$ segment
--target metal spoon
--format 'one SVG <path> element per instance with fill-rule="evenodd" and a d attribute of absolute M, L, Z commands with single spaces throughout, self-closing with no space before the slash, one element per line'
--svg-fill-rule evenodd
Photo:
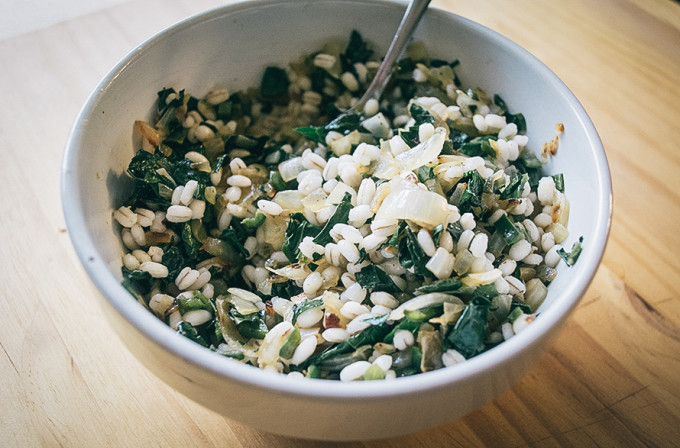
<path fill-rule="evenodd" d="M 431 0 L 411 0 L 407 8 L 395 35 L 381 64 L 375 76 L 366 91 L 357 104 L 343 114 L 345 115 L 363 107 L 369 99 L 374 99 L 379 100 L 385 88 L 389 81 L 398 58 L 412 34 L 427 8 Z"/>

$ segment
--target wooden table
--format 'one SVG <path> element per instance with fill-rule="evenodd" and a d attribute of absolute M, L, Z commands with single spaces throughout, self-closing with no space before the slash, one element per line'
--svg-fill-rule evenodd
<path fill-rule="evenodd" d="M 556 343 L 525 378 L 493 402 L 467 416 L 434 429 L 401 438 L 339 446 L 399 447 L 404 446 L 677 446 L 680 442 L 680 142 L 680 4 L 667 0 L 478 1 L 440 0 L 432 2 L 502 32 L 539 57 L 573 90 L 591 116 L 605 145 L 613 178 L 615 205 L 610 241 L 603 262 L 592 285 Z M 91 296 L 98 294 L 74 254 L 60 209 L 59 170 L 63 147 L 77 111 L 100 78 L 126 53 L 150 35 L 186 16 L 223 3 L 218 0 L 139 0 L 0 42 L 0 177 L 2 193 L 0 284 L 0 444 L 4 446 L 244 446 L 313 447 L 323 444 L 277 437 L 234 423 L 188 400 L 155 378 L 126 350 L 104 320 Z"/>

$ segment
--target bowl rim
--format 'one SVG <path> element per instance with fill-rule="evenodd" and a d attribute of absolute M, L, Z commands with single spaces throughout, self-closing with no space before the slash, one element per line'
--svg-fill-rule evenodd
<path fill-rule="evenodd" d="M 286 395 L 323 399 L 368 400 L 381 397 L 396 397 L 444 387 L 468 381 L 480 373 L 504 367 L 516 357 L 538 344 L 565 320 L 578 303 L 592 280 L 603 257 L 611 224 L 612 202 L 611 179 L 605 152 L 594 125 L 581 104 L 565 84 L 541 61 L 519 45 L 494 30 L 451 12 L 431 6 L 425 14 L 454 22 L 494 41 L 505 50 L 510 51 L 546 78 L 567 102 L 585 131 L 599 177 L 596 198 L 603 205 L 598 208 L 593 234 L 588 236 L 587 247 L 579 260 L 579 268 L 585 273 L 566 286 L 557 300 L 520 334 L 485 352 L 457 366 L 388 381 L 348 382 L 308 379 L 296 381 L 223 357 L 179 335 L 133 300 L 109 270 L 85 224 L 77 171 L 80 147 L 85 134 L 83 126 L 108 88 L 127 67 L 140 57 L 144 49 L 153 46 L 166 37 L 202 22 L 254 8 L 272 7 L 290 0 L 238 0 L 232 3 L 209 9 L 184 19 L 166 28 L 144 41 L 120 60 L 96 86 L 81 109 L 71 129 L 66 143 L 61 170 L 61 187 L 62 207 L 68 232 L 77 255 L 89 276 L 109 304 L 144 336 L 176 357 L 218 376 L 247 385 Z M 399 0 L 339 0 L 342 3 L 362 4 L 379 2 L 390 7 L 405 7 L 406 2 Z M 320 2 L 337 3 L 338 0 L 322 0 Z"/>

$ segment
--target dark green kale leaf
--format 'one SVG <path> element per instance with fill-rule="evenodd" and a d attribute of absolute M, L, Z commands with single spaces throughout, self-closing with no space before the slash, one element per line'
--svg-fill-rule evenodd
<path fill-rule="evenodd" d="M 188 322 L 183 321 L 178 324 L 177 331 L 179 334 L 205 347 L 208 347 L 208 344 L 204 338 L 202 337 L 194 326 Z"/>
<path fill-rule="evenodd" d="M 401 238 L 404 234 L 404 232 L 408 225 L 406 221 L 402 221 L 399 226 L 396 232 L 384 243 L 380 247 L 380 249 L 387 246 L 398 247 L 399 242 Z"/>
<path fill-rule="evenodd" d="M 324 69 L 319 67 L 314 66 L 309 74 L 309 76 L 311 83 L 311 89 L 316 92 L 323 95 L 323 90 L 326 85 L 326 80 L 329 76 L 328 72 Z"/>
<path fill-rule="evenodd" d="M 567 265 L 571 267 L 576 263 L 582 251 L 583 247 L 582 245 L 583 241 L 583 236 L 581 236 L 577 242 L 573 244 L 570 252 L 568 253 L 562 248 L 558 249 L 557 252 Z"/>
<path fill-rule="evenodd" d="M 512 322 L 514 321 L 516 317 L 522 314 L 533 314 L 530 306 L 524 303 L 513 300 L 510 310 L 509 317 L 509 321 Z"/>
<path fill-rule="evenodd" d="M 518 242 L 523 238 L 523 234 L 515 224 L 506 215 L 502 215 L 494 224 L 495 230 L 498 231 L 507 245 L 512 245 Z"/>
<path fill-rule="evenodd" d="M 419 126 L 426 123 L 434 124 L 435 122 L 434 118 L 430 112 L 426 110 L 421 106 L 415 103 L 410 105 L 409 110 L 411 116 L 415 121 L 415 126 Z"/>
<path fill-rule="evenodd" d="M 197 239 L 192 230 L 191 221 L 186 221 L 182 227 L 181 237 L 183 244 L 185 253 L 192 264 L 194 264 L 206 258 L 205 252 L 201 253 L 201 249 L 202 243 Z"/>
<path fill-rule="evenodd" d="M 286 71 L 281 68 L 273 66 L 268 66 L 265 71 L 261 81 L 260 92 L 263 97 L 268 98 L 283 96 L 287 96 L 288 92 L 288 88 L 290 83 Z"/>
<path fill-rule="evenodd" d="M 514 162 L 514 166 L 522 173 L 526 173 L 529 178 L 529 184 L 533 189 L 537 188 L 541 175 L 542 162 L 538 158 L 532 150 L 526 148 L 520 152 L 518 159 Z"/>
<path fill-rule="evenodd" d="M 400 265 L 406 269 L 413 268 L 415 274 L 425 277 L 435 277 L 425 266 L 430 258 L 423 250 L 418 241 L 416 235 L 412 232 L 410 228 L 406 227 L 403 232 L 398 244 L 398 258 Z"/>
<path fill-rule="evenodd" d="M 486 284 L 475 287 L 470 300 L 474 302 L 481 301 L 485 303 L 487 301 L 490 303 L 494 297 L 498 295 L 494 282 L 489 284 Z"/>
<path fill-rule="evenodd" d="M 310 358 L 309 363 L 317 365 L 336 356 L 348 353 L 366 345 L 372 345 L 382 340 L 390 331 L 391 325 L 384 321 L 381 323 L 372 325 L 359 333 L 355 334 L 345 341 L 327 348 L 321 353 Z"/>
<path fill-rule="evenodd" d="M 135 179 L 133 181 L 133 191 L 124 204 L 133 207 L 141 207 L 146 208 L 152 206 L 157 206 L 163 209 L 168 207 L 171 205 L 170 200 L 172 192 L 172 188 L 160 183 L 149 183 Z"/>
<path fill-rule="evenodd" d="M 384 337 L 383 341 L 392 345 L 394 336 L 399 330 L 405 330 L 409 331 L 415 335 L 423 322 L 412 320 L 406 316 L 398 322 L 398 324 L 392 328 L 392 330 Z"/>
<path fill-rule="evenodd" d="M 512 114 L 510 113 L 506 103 L 497 93 L 494 97 L 494 102 L 501 110 L 503 114 L 506 118 L 506 123 L 514 123 L 517 127 L 518 133 L 522 133 L 526 131 L 526 121 L 522 113 Z"/>
<path fill-rule="evenodd" d="M 265 164 L 265 159 L 269 154 L 269 150 L 265 149 L 265 147 L 269 141 L 269 137 L 266 136 L 256 137 L 243 134 L 235 134 L 226 138 L 224 142 L 226 155 L 235 149 L 245 149 L 249 151 L 251 155 L 242 157 L 241 158 L 247 166 L 256 163 Z M 222 160 L 222 164 L 228 163 L 228 160 Z"/>
<path fill-rule="evenodd" d="M 416 291 L 424 294 L 427 293 L 439 292 L 442 293 L 452 293 L 457 291 L 464 285 L 459 280 L 451 278 L 434 282 L 427 285 L 424 285 L 416 289 Z"/>
<path fill-rule="evenodd" d="M 463 286 L 456 292 L 456 296 L 457 296 L 462 300 L 467 303 L 477 301 L 475 300 L 487 301 L 490 303 L 492 300 L 498 293 L 493 283 L 488 284 L 475 287 Z"/>
<path fill-rule="evenodd" d="M 528 168 L 542 168 L 543 163 L 536 155 L 532 150 L 525 148 L 520 152 L 518 160 L 521 160 L 523 165 Z"/>
<path fill-rule="evenodd" d="M 292 280 L 289 280 L 284 282 L 272 283 L 271 294 L 272 297 L 276 297 L 289 298 L 298 295 L 303 292 L 303 288 L 299 286 Z"/>
<path fill-rule="evenodd" d="M 174 279 L 184 267 L 189 265 L 189 262 L 186 256 L 180 247 L 173 243 L 169 243 L 160 247 L 164 250 L 161 263 L 167 267 L 169 272 L 168 278 Z"/>
<path fill-rule="evenodd" d="M 525 173 L 516 173 L 511 176 L 509 184 L 505 188 L 500 195 L 500 200 L 505 200 L 513 198 L 521 198 L 524 190 L 524 186 L 529 180 L 529 175 Z"/>
<path fill-rule="evenodd" d="M 167 109 L 172 107 L 176 108 L 182 105 L 184 100 L 184 90 L 180 90 L 178 93 L 174 88 L 165 88 L 157 92 L 158 99 L 157 100 L 157 112 L 161 115 Z M 173 93 L 175 96 L 174 100 L 168 101 L 168 99 Z"/>
<path fill-rule="evenodd" d="M 424 183 L 428 180 L 433 179 L 436 177 L 434 173 L 433 168 L 432 166 L 424 165 L 416 169 L 416 173 L 420 182 Z"/>
<path fill-rule="evenodd" d="M 352 65 L 356 63 L 365 63 L 373 53 L 373 51 L 369 49 L 361 34 L 355 30 L 353 30 L 350 35 L 349 43 L 348 44 L 343 55 L 348 63 Z"/>
<path fill-rule="evenodd" d="M 313 126 L 296 128 L 296 131 L 313 141 L 319 143 L 325 143 L 326 136 L 329 132 L 334 131 L 344 135 L 360 127 L 361 115 L 355 112 L 347 115 L 341 115 L 325 126 Z"/>
<path fill-rule="evenodd" d="M 194 195 L 195 198 L 202 200 L 205 198 L 205 190 L 206 186 L 210 185 L 210 174 L 206 172 L 195 170 L 191 168 L 192 162 L 188 159 L 184 158 L 173 165 L 175 166 L 172 167 L 170 173 L 173 178 L 178 184 L 183 185 L 187 183 L 188 181 L 193 180 L 197 181 L 198 187 Z"/>
<path fill-rule="evenodd" d="M 506 123 L 514 123 L 517 127 L 518 133 L 522 133 L 526 132 L 527 127 L 526 123 L 526 119 L 522 113 L 518 113 L 514 114 L 506 114 Z"/>
<path fill-rule="evenodd" d="M 435 121 L 433 116 L 429 112 L 419 105 L 414 103 L 409 106 L 409 113 L 415 122 L 412 126 L 405 130 L 400 130 L 399 134 L 409 147 L 413 147 L 420 143 L 419 134 L 419 128 L 421 124 L 428 123 L 434 124 Z"/>
<path fill-rule="evenodd" d="M 325 142 L 325 138 L 329 131 L 328 131 L 322 126 L 310 126 L 306 127 L 300 127 L 296 128 L 296 131 L 311 140 L 315 142 L 320 143 Z"/>
<path fill-rule="evenodd" d="M 454 128 L 450 126 L 450 140 L 453 146 L 453 149 L 458 150 L 472 139 L 469 135 L 462 131 Z"/>
<path fill-rule="evenodd" d="M 491 301 L 480 297 L 473 300 L 466 306 L 456 324 L 450 331 L 446 338 L 446 342 L 467 358 L 475 356 L 482 352 L 486 349 L 485 340 L 487 335 L 488 315 Z"/>
<path fill-rule="evenodd" d="M 244 315 L 238 312 L 235 307 L 231 307 L 228 313 L 228 315 L 234 322 L 240 334 L 247 339 L 263 339 L 268 331 L 268 328 L 265 321 L 265 312 L 264 310 Z"/>
<path fill-rule="evenodd" d="M 330 235 L 330 231 L 337 223 L 346 224 L 349 218 L 349 213 L 352 208 L 350 193 L 345 193 L 341 201 L 338 205 L 334 213 L 316 236 L 313 241 L 317 244 L 324 246 L 333 241 Z"/>
<path fill-rule="evenodd" d="M 130 162 L 127 172 L 133 178 L 134 184 L 134 190 L 128 202 L 133 205 L 157 204 L 161 206 L 166 207 L 170 205 L 169 199 L 176 184 L 172 179 L 162 174 L 164 169 L 169 175 L 173 168 L 173 164 L 164 156 L 159 152 L 150 153 L 144 150 L 139 150 Z"/>
<path fill-rule="evenodd" d="M 234 93 L 226 100 L 216 106 L 217 118 L 222 120 L 226 122 L 233 119 L 237 119 L 244 115 L 244 105 L 240 93 Z"/>
<path fill-rule="evenodd" d="M 365 260 L 369 259 L 369 255 L 367 251 L 363 248 L 359 248 L 359 252 L 360 256 L 356 263 L 356 264 L 360 264 L 364 262 Z"/>
<path fill-rule="evenodd" d="M 495 94 L 493 98 L 495 104 L 500 108 L 504 115 L 508 112 L 507 104 L 506 103 L 500 95 L 496 94 Z"/>
<path fill-rule="evenodd" d="M 463 227 L 462 226 L 458 220 L 457 222 L 448 225 L 446 231 L 451 235 L 453 240 L 456 242 L 458 241 L 461 235 L 464 231 Z"/>
<path fill-rule="evenodd" d="M 319 234 L 321 229 L 319 227 L 308 222 L 302 213 L 295 213 L 290 216 L 290 221 L 285 233 L 285 239 L 281 250 L 282 250 L 289 260 L 289 261 L 294 262 L 298 260 L 299 244 L 306 236 L 314 237 Z"/>
<path fill-rule="evenodd" d="M 299 316 L 304 312 L 308 310 L 322 306 L 324 303 L 322 298 L 318 298 L 311 300 L 304 300 L 301 302 L 293 305 L 293 311 L 292 324 L 295 325 Z"/>
<path fill-rule="evenodd" d="M 555 188 L 559 191 L 563 193 L 565 189 L 564 182 L 564 177 L 562 173 L 560 173 L 552 176 L 553 179 L 555 184 Z"/>
<path fill-rule="evenodd" d="M 149 272 L 138 270 L 130 270 L 123 265 L 121 269 L 123 278 L 123 286 L 134 295 L 139 294 L 143 295 L 148 293 L 151 289 L 153 283 L 153 279 Z"/>
<path fill-rule="evenodd" d="M 442 224 L 440 224 L 433 229 L 431 233 L 431 236 L 436 247 L 440 246 L 439 245 L 440 239 L 444 228 Z"/>
<path fill-rule="evenodd" d="M 291 158 L 292 155 L 283 149 L 284 143 L 280 142 L 275 142 L 266 145 L 262 150 L 263 152 L 263 158 L 262 162 L 268 169 L 273 170 L 277 170 L 280 163 Z"/>
<path fill-rule="evenodd" d="M 210 300 L 206 297 L 199 291 L 194 291 L 193 295 L 182 295 L 178 296 L 177 301 L 179 312 L 183 315 L 189 311 L 200 310 L 204 310 L 208 311 L 213 312 L 213 308 Z"/>
<path fill-rule="evenodd" d="M 405 76 L 412 81 L 412 73 L 416 66 L 417 61 L 414 60 L 408 57 L 406 57 L 399 60 L 396 67 L 395 71 L 395 75 Z M 412 98 L 410 96 L 402 97 L 407 98 Z"/>
<path fill-rule="evenodd" d="M 392 294 L 396 294 L 402 291 L 383 270 L 372 264 L 362 268 L 360 271 L 355 274 L 356 281 L 364 288 L 372 292 L 379 291 L 383 291 Z"/>
<path fill-rule="evenodd" d="M 472 170 L 465 173 L 463 177 L 459 180 L 457 184 L 465 183 L 467 186 L 459 202 L 458 207 L 461 213 L 471 212 L 473 208 L 477 208 L 481 207 L 481 195 L 483 191 L 484 183 L 483 179 L 477 170 Z"/>
<path fill-rule="evenodd" d="M 474 138 L 468 142 L 463 144 L 458 151 L 470 157 L 478 156 L 489 159 L 496 159 L 496 153 L 489 141 L 494 139 L 494 136 L 486 135 Z"/>
<path fill-rule="evenodd" d="M 157 110 L 159 118 L 155 126 L 164 137 L 164 144 L 168 141 L 176 142 L 184 140 L 184 136 L 186 136 L 186 132 L 177 116 L 177 109 L 184 104 L 184 89 L 177 92 L 173 89 L 164 89 L 158 92 Z M 168 102 L 169 95 L 174 95 L 173 99 Z"/>
<path fill-rule="evenodd" d="M 243 243 L 247 237 L 247 234 L 244 235 L 243 232 L 238 232 L 237 229 L 232 226 L 224 230 L 220 235 L 219 239 L 227 243 L 234 249 L 239 252 L 242 256 L 246 258 L 250 256 L 250 252 L 244 247 Z"/>

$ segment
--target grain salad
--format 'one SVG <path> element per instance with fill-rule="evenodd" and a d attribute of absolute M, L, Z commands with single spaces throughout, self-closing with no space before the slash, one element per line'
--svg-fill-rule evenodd
<path fill-rule="evenodd" d="M 370 100 L 357 113 L 341 114 L 356 104 L 380 64 L 360 34 L 353 31 L 346 46 L 331 44 L 284 67 L 266 67 L 259 86 L 239 93 L 217 87 L 201 97 L 168 87 L 159 91 L 155 117 L 150 122 L 136 121 L 133 127 L 143 143 L 126 170 L 133 184 L 131 196 L 112 215 L 120 226 L 125 253 L 122 257 L 123 284 L 140 303 L 182 335 L 219 354 L 270 371 L 295 376 L 347 381 L 386 379 L 426 372 L 461 363 L 507 340 L 531 324 L 556 275 L 558 262 L 575 263 L 581 250 L 581 239 L 567 252 L 561 245 L 568 235 L 569 204 L 562 175 L 542 175 L 542 164 L 556 153 L 563 128 L 557 125 L 555 138 L 532 151 L 523 114 L 511 110 L 499 95 L 489 96 L 482 88 L 464 88 L 455 71 L 458 63 L 431 58 L 422 44 L 413 44 L 396 69 L 390 86 L 380 101 Z"/>

